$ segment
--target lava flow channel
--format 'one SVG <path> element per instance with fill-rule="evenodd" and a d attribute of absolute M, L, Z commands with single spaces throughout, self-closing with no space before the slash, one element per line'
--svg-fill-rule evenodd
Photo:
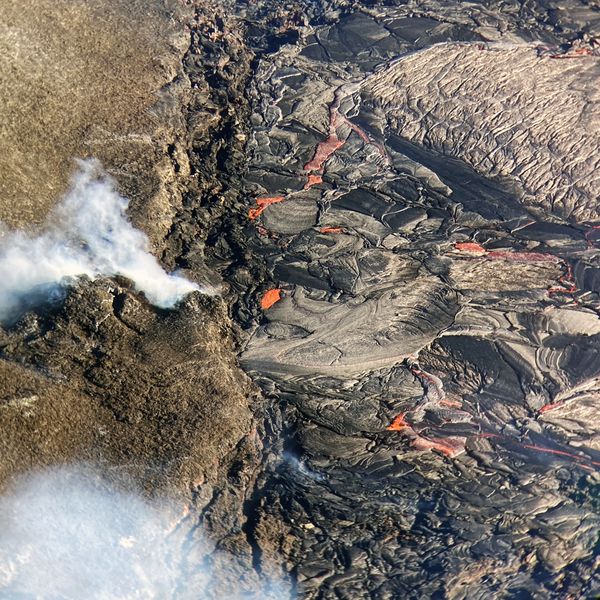
<path fill-rule="evenodd" d="M 387 158 L 386 152 L 380 144 L 373 142 L 365 132 L 339 112 L 341 102 L 349 93 L 343 90 L 344 85 L 335 92 L 335 100 L 329 107 L 330 117 L 327 140 L 318 144 L 313 159 L 304 166 L 304 171 L 324 170 L 323 165 L 335 151 L 345 144 L 345 140 L 340 140 L 337 133 L 338 128 L 343 125 L 346 125 L 356 132 L 365 143 L 374 145 L 383 157 Z M 306 189 L 315 183 L 310 180 Z"/>

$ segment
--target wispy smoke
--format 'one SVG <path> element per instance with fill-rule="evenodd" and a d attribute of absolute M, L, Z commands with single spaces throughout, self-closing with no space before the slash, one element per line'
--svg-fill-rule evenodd
<path fill-rule="evenodd" d="M 113 492 L 102 478 L 87 470 L 60 469 L 44 471 L 23 481 L 10 493 L 0 497 L 0 598 L 38 600 L 212 600 L 290 600 L 290 592 L 277 585 L 268 585 L 240 570 L 233 557 L 217 553 L 195 526 L 192 518 L 184 519 L 183 505 L 163 502 L 160 506 L 150 504 L 139 495 Z"/>
<path fill-rule="evenodd" d="M 0 323 L 9 322 L 24 312 L 23 307 L 42 299 L 51 299 L 70 278 L 85 274 L 92 278 L 102 275 L 122 275 L 134 281 L 138 290 L 144 292 L 151 303 L 164 308 L 170 307 L 186 293 L 200 289 L 197 285 L 180 276 L 167 274 L 149 252 L 148 237 L 128 223 L 125 212 L 129 203 L 115 191 L 113 182 L 102 170 L 97 160 L 87 160 L 80 163 L 81 169 L 73 179 L 71 189 L 62 203 L 52 212 L 42 233 L 2 231 L 0 237 Z"/>
<path fill-rule="evenodd" d="M 284 462 L 291 466 L 300 476 L 317 481 L 323 481 L 327 479 L 325 475 L 312 470 L 305 464 L 305 462 L 292 454 L 288 452 L 284 452 L 282 457 Z"/>

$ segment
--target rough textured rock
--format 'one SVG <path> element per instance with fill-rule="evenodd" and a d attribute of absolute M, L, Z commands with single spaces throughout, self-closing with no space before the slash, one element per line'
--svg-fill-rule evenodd
<path fill-rule="evenodd" d="M 109 280 L 99 279 L 93 282 L 83 282 L 69 294 L 59 314 L 42 318 L 30 317 L 2 339 L 2 478 L 38 465 L 55 465 L 79 459 L 107 458 L 117 465 L 130 463 L 132 468 L 151 468 L 165 478 L 189 485 L 213 475 L 217 463 L 252 429 L 252 418 L 248 406 L 249 382 L 239 371 L 232 356 L 235 340 L 222 301 L 198 294 L 190 295 L 184 304 L 170 314 L 161 314 L 126 288 L 119 287 Z"/>
<path fill-rule="evenodd" d="M 519 180 L 528 195 L 527 204 L 543 207 L 550 214 L 579 221 L 594 221 L 598 220 L 597 201 L 600 191 L 596 177 L 600 120 L 598 92 L 594 83 L 598 73 L 598 60 L 593 58 L 583 61 L 559 60 L 549 54 L 541 44 L 509 45 L 451 43 L 437 45 L 399 60 L 367 80 L 363 88 L 373 94 L 392 128 L 411 141 L 446 155 L 460 158 L 487 175 L 509 175 Z"/>
<path fill-rule="evenodd" d="M 544 162 L 546 137 L 561 128 L 551 107 L 594 115 L 598 99 L 580 85 L 596 67 L 598 22 L 595 5 L 572 1 L 559 10 L 540 4 L 493 3 L 464 5 L 430 0 L 417 3 L 223 3 L 223 10 L 197 5 L 189 26 L 191 44 L 182 61 L 190 92 L 177 109 L 186 117 L 170 157 L 177 181 L 162 228 L 153 229 L 146 202 L 132 208 L 133 219 L 150 232 L 164 266 L 219 283 L 230 314 L 244 329 L 233 336 L 221 303 L 194 295 L 171 314 L 152 311 L 121 281 L 84 282 L 57 313 L 31 315 L 2 337 L 7 400 L 0 413 L 15 448 L 41 448 L 42 455 L 17 451 L 17 470 L 47 459 L 42 441 L 92 439 L 94 443 L 64 447 L 64 456 L 102 457 L 129 469 L 156 494 L 170 481 L 189 508 L 176 529 L 193 547 L 201 524 L 217 549 L 237 556 L 234 567 L 215 551 L 208 558 L 229 573 L 221 595 L 260 590 L 262 580 L 280 579 L 301 598 L 593 598 L 599 593 L 598 431 L 592 419 L 599 395 L 600 310 L 597 231 L 593 225 L 595 154 L 585 151 L 596 125 L 571 127 L 557 136 L 557 153 Z M 502 139 L 491 114 L 493 91 L 515 136 L 524 110 L 537 109 L 520 142 Z M 43 411 L 78 401 L 83 409 L 55 430 L 26 429 L 36 419 L 56 420 Z M 229 357 L 232 349 L 214 348 L 222 339 L 241 342 L 241 363 L 263 390 L 265 398 L 256 397 Z M 528 103 L 512 92 L 508 58 L 524 73 L 532 65 Z M 464 99 L 439 87 L 445 75 L 463 74 Z M 436 137 L 454 110 L 467 125 Z M 397 127 L 407 110 L 404 101 L 415 101 L 413 129 Z M 108 432 L 119 432 L 114 445 L 90 424 L 107 422 Z M 570 188 L 554 188 L 553 169 L 561 169 Z M 505 163 L 511 156 L 523 161 L 519 171 Z M 209 337 L 203 339 L 196 326 L 204 318 Z M 211 395 L 224 398 L 221 407 L 206 402 Z M 51 377 L 68 372 L 75 384 Z M 166 406 L 156 400 L 165 393 L 174 400 Z M 208 430 L 199 425 L 208 418 L 218 423 Z M 240 390 L 227 405 L 230 386 Z"/>
<path fill-rule="evenodd" d="M 477 69 L 501 70 L 509 54 L 544 65 L 530 80 L 536 92 L 527 108 L 539 101 L 538 122 L 524 132 L 532 147 L 546 147 L 535 135 L 551 135 L 561 103 L 593 112 L 597 101 L 583 91 L 553 96 L 559 86 L 549 81 L 560 72 L 583 82 L 597 59 L 575 64 L 541 55 L 539 46 L 521 44 L 528 36 L 521 30 L 506 39 L 521 46 L 472 44 L 490 35 L 480 29 L 440 23 L 416 14 L 393 18 L 395 9 L 380 8 L 339 18 L 261 60 L 251 86 L 253 132 L 249 144 L 247 245 L 263 258 L 276 283 L 279 301 L 264 303 L 264 314 L 242 355 L 242 364 L 270 396 L 283 404 L 278 432 L 266 437 L 277 457 L 268 464 L 257 524 L 278 516 L 290 526 L 296 543 L 281 550 L 295 566 L 300 593 L 307 598 L 517 597 L 540 598 L 586 593 L 586 578 L 593 570 L 600 521 L 590 499 L 598 460 L 593 426 L 583 443 L 581 424 L 597 387 L 598 306 L 592 269 L 596 262 L 594 228 L 580 223 L 594 206 L 594 152 L 579 153 L 566 142 L 565 158 L 541 161 L 526 140 L 513 148 L 528 165 L 517 172 L 497 165 L 513 146 L 497 139 L 489 164 L 472 159 L 450 135 L 434 136 L 457 106 L 466 113 L 459 120 L 482 119 L 471 127 L 473 153 L 482 151 L 482 141 L 496 139 L 494 118 L 453 94 L 439 93 L 440 74 L 428 65 L 429 53 L 438 54 L 450 79 L 460 72 L 461 57 L 471 57 Z M 561 209 L 558 190 L 547 188 L 553 201 L 535 195 L 537 182 L 554 185 L 553 168 L 567 172 L 570 159 L 587 173 L 571 211 Z M 431 77 L 430 107 L 415 99 L 421 138 L 400 127 L 394 116 L 410 109 L 411 91 Z M 507 78 L 484 75 L 462 84 L 483 104 L 503 101 L 487 87 Z M 519 97 L 507 92 L 505 118 L 522 128 Z M 391 55 L 450 39 L 462 42 L 437 45 L 366 72 Z M 592 142 L 594 126 L 569 129 L 564 135 Z M 565 412 L 563 432 L 556 411 L 575 404 L 577 397 L 585 401 L 581 414 Z M 556 56 L 576 51 L 555 46 Z M 261 528 L 259 544 L 267 544 Z"/>
<path fill-rule="evenodd" d="M 32 221 L 40 222 L 65 190 L 74 167 L 74 158 L 98 157 L 119 181 L 125 194 L 135 202 L 141 215 L 153 215 L 152 219 L 140 219 L 156 244 L 171 218 L 174 174 L 167 147 L 175 141 L 173 130 L 181 118 L 180 99 L 185 82 L 180 60 L 189 43 L 189 35 L 182 26 L 191 12 L 175 0 L 146 2 L 62 0 L 56 3 L 41 0 L 23 5 L 19 2 L 3 2 L 0 11 L 1 47 L 0 110 L 1 116 L 0 137 L 3 178 L 1 191 L 0 220 L 13 225 L 23 225 Z"/>
<path fill-rule="evenodd" d="M 0 335 L 2 383 L 2 480 L 5 493 L 14 477 L 29 470 L 73 464 L 90 478 L 144 497 L 168 499 L 178 516 L 166 539 L 175 560 L 213 563 L 216 580 L 211 584 L 200 582 L 206 598 L 245 593 L 261 598 L 284 593 L 281 569 L 274 590 L 268 590 L 268 560 L 263 576 L 253 568 L 253 537 L 246 532 L 247 504 L 263 457 L 251 406 L 261 398 L 234 360 L 240 334 L 228 318 L 226 305 L 219 299 L 194 294 L 172 311 L 157 310 L 130 289 L 131 282 L 103 279 L 81 281 L 69 292 L 63 306 L 43 307 Z M 2 52 L 2 59 L 24 70 L 23 87 L 33 78 L 49 79 L 43 106 L 15 105 L 15 81 L 7 80 L 1 95 L 12 118 L 3 120 L 7 143 L 14 144 L 13 128 L 24 128 L 45 114 L 56 137 L 41 137 L 42 128 L 32 131 L 27 150 L 39 161 L 41 182 L 32 181 L 14 161 L 24 157 L 8 148 L 4 155 L 15 178 L 6 180 L 2 219 L 14 225 L 42 218 L 49 206 L 61 196 L 63 183 L 72 169 L 72 156 L 97 155 L 129 199 L 132 222 L 150 235 L 153 250 L 169 270 L 183 266 L 187 276 L 218 287 L 221 278 L 205 264 L 203 248 L 212 226 L 237 197 L 222 183 L 242 160 L 244 101 L 234 99 L 244 88 L 252 54 L 211 7 L 163 3 L 66 3 L 40 6 L 35 16 L 10 4 L 3 6 L 2 20 L 23 43 L 12 47 L 24 52 L 42 40 L 49 54 L 28 54 L 30 60 Z M 198 580 L 185 568 L 177 587 L 178 595 L 198 589 Z M 34 201 L 15 202 L 11 195 L 18 185 L 28 194 L 38 184 Z M 34 586 L 3 588 L 3 593 L 52 593 Z M 26 100 L 39 88 L 31 86 L 22 94 Z M 61 73 L 42 70 L 46 60 Z M 135 517 L 123 509 L 124 519 Z M 53 30 L 47 20 L 59 22 Z M 108 106 L 101 100 L 110 93 Z"/>

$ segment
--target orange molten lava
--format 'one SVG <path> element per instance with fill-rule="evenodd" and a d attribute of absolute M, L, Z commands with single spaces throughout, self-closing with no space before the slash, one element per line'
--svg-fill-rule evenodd
<path fill-rule="evenodd" d="M 272 289 L 267 292 L 262 299 L 261 305 L 263 309 L 267 309 L 273 306 L 277 302 L 281 299 L 281 289 Z"/>
<path fill-rule="evenodd" d="M 442 404 L 449 406 L 460 408 L 462 408 L 462 404 L 458 402 L 455 402 L 444 399 L 439 399 L 438 401 Z M 465 411 L 460 411 L 463 412 Z"/>
<path fill-rule="evenodd" d="M 549 411 L 566 405 L 566 401 L 562 401 L 564 402 L 560 402 L 553 404 L 548 404 L 544 406 L 539 409 L 539 414 L 542 414 Z"/>
<path fill-rule="evenodd" d="M 594 231 L 598 229 L 600 229 L 600 226 L 592 226 L 590 230 L 585 234 L 585 237 L 589 245 L 593 248 L 595 248 L 596 247 L 594 243 L 589 239 L 589 235 Z"/>
<path fill-rule="evenodd" d="M 257 198 L 256 203 L 258 204 L 258 208 L 250 209 L 249 213 L 248 215 L 250 219 L 256 219 L 263 211 L 266 207 L 274 203 L 280 202 L 284 200 L 283 196 L 279 197 L 265 198 Z"/>
<path fill-rule="evenodd" d="M 304 170 L 308 171 L 313 170 L 322 170 L 323 163 L 339 148 L 344 145 L 345 141 L 339 139 L 335 130 L 333 130 L 326 141 L 318 144 L 315 154 L 312 160 L 304 166 Z"/>
<path fill-rule="evenodd" d="M 310 187 L 316 184 L 322 183 L 322 177 L 318 176 L 319 175 L 309 174 L 309 179 L 304 188 L 306 190 L 310 189 Z"/>
<path fill-rule="evenodd" d="M 342 228 L 338 228 L 327 227 L 320 229 L 320 233 L 337 233 L 342 232 Z"/>
<path fill-rule="evenodd" d="M 410 426 L 404 419 L 404 413 L 400 413 L 394 420 L 390 426 L 388 426 L 387 430 L 396 431 L 402 431 L 403 429 L 410 428 Z"/>
<path fill-rule="evenodd" d="M 485 249 L 483 247 L 476 243 L 464 242 L 466 243 L 459 243 L 455 244 L 455 248 L 462 252 L 485 252 Z"/>
<path fill-rule="evenodd" d="M 578 290 L 573 280 L 572 275 L 571 267 L 566 262 L 562 261 L 567 269 L 567 273 L 559 278 L 558 282 L 565 287 L 563 288 L 550 288 L 547 293 L 566 293 L 571 294 Z"/>
<path fill-rule="evenodd" d="M 419 436 L 411 442 L 410 446 L 417 450 L 425 450 L 434 449 L 441 452 L 450 458 L 454 458 L 465 451 L 465 444 L 459 441 L 450 439 L 428 439 Z"/>

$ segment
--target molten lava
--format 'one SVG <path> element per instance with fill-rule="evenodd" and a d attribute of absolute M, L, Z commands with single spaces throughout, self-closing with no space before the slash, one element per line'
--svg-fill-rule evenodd
<path fill-rule="evenodd" d="M 264 296 L 261 301 L 261 305 L 263 309 L 268 309 L 281 299 L 281 289 L 272 289 L 267 292 Z"/>
<path fill-rule="evenodd" d="M 266 207 L 272 204 L 280 202 L 284 200 L 284 196 L 277 196 L 279 197 L 261 198 L 257 198 L 256 203 L 258 204 L 258 208 L 250 209 L 249 213 L 248 215 L 250 219 L 256 219 L 263 211 Z"/>

